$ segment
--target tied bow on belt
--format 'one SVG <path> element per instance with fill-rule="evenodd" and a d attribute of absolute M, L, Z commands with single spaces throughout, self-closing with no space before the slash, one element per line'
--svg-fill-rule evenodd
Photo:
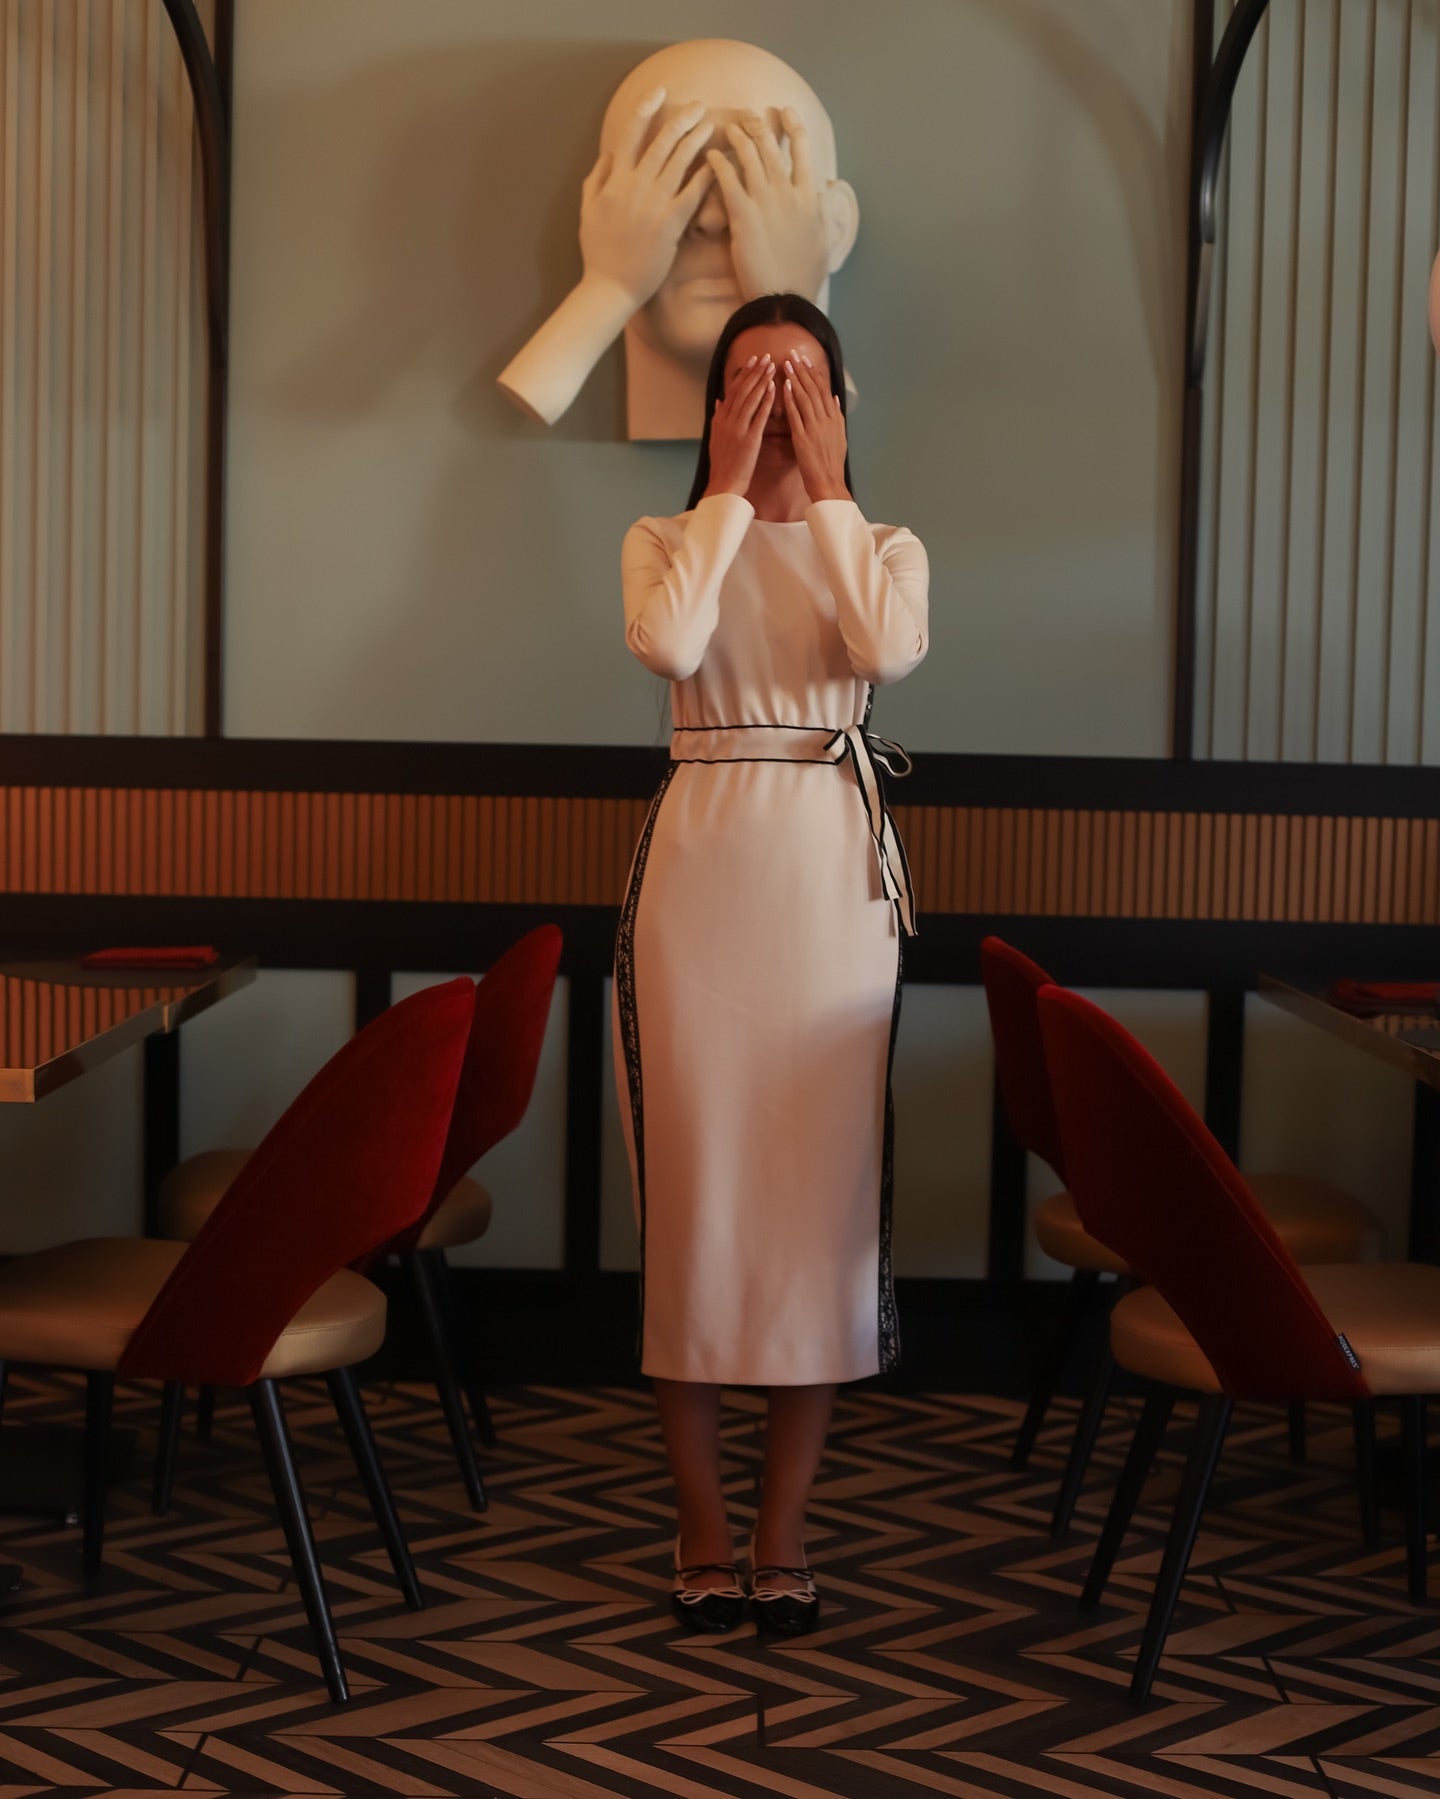
<path fill-rule="evenodd" d="M 677 727 L 671 739 L 672 762 L 714 763 L 741 761 L 818 762 L 834 765 L 849 762 L 866 810 L 885 897 L 896 905 L 900 928 L 907 937 L 917 935 L 913 889 L 905 853 L 882 790 L 879 769 L 899 778 L 911 773 L 912 763 L 902 747 L 865 731 L 862 724 L 836 728 L 769 725 L 709 727 Z"/>

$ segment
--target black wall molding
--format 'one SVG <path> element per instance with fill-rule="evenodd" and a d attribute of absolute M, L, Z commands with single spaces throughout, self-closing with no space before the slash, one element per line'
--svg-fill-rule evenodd
<path fill-rule="evenodd" d="M 147 738 L 0 735 L 0 786 L 204 789 L 649 799 L 663 773 L 668 756 L 664 748 L 605 745 L 373 742 L 319 740 Z M 1408 817 L 1440 816 L 1440 767 L 1234 762 L 1175 762 L 1168 759 L 978 755 L 914 750 L 915 774 L 886 784 L 892 804 L 1066 809 Z"/>

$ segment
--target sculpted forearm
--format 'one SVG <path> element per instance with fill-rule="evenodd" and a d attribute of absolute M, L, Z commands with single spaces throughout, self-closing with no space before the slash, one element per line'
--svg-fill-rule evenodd
<path fill-rule="evenodd" d="M 551 425 L 566 411 L 603 354 L 619 336 L 636 308 L 631 296 L 621 285 L 605 275 L 587 273 L 498 377 L 500 387 L 528 415 Z"/>

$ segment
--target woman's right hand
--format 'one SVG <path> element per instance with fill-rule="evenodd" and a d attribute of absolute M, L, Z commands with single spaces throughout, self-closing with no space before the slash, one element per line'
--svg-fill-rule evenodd
<path fill-rule="evenodd" d="M 751 485 L 766 422 L 773 406 L 776 372 L 770 354 L 748 361 L 728 392 L 717 401 L 710 428 L 709 443 L 710 472 L 704 498 L 727 492 L 744 496 Z"/>

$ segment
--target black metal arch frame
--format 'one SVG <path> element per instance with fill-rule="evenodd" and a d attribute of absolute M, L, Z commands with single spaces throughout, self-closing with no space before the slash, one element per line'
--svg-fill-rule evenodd
<path fill-rule="evenodd" d="M 175 33 L 192 94 L 202 162 L 204 247 L 209 380 L 207 397 L 204 562 L 204 653 L 203 730 L 207 738 L 222 735 L 222 678 L 225 443 L 228 378 L 231 157 L 230 99 L 235 0 L 215 0 L 215 42 L 212 48 L 192 0 L 162 0 Z"/>
<path fill-rule="evenodd" d="M 1186 348 L 1175 632 L 1172 665 L 1172 759 L 1188 762 L 1194 755 L 1195 685 L 1199 528 L 1204 390 L 1218 217 L 1217 196 L 1219 175 L 1236 87 L 1252 43 L 1271 0 L 1238 0 L 1213 61 L 1214 0 L 1195 0 L 1195 118 L 1191 152 Z"/>

